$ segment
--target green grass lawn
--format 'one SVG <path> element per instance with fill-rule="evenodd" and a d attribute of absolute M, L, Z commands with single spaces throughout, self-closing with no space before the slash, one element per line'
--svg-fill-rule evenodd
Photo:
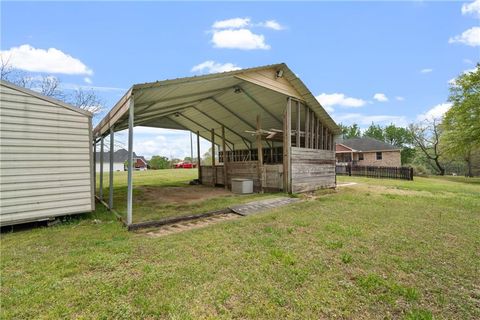
<path fill-rule="evenodd" d="M 158 197 L 168 191 L 175 197 L 175 192 L 181 192 L 185 193 L 185 197 L 210 189 L 210 187 L 196 186 L 189 185 L 190 181 L 198 177 L 198 169 L 166 169 L 164 170 L 134 171 L 133 176 L 133 223 L 156 220 L 192 214 L 203 213 L 226 208 L 231 205 L 267 198 L 275 196 L 275 194 L 262 194 L 236 195 L 231 193 L 227 194 L 212 194 L 202 199 L 178 202 L 172 202 Z M 127 172 L 114 172 L 114 209 L 126 219 L 127 195 Z M 108 202 L 109 186 L 109 173 L 105 173 L 103 192 L 105 201 Z M 99 190 L 99 174 L 97 174 L 97 190 Z M 216 187 L 217 191 L 223 191 Z"/>
<path fill-rule="evenodd" d="M 149 237 L 143 234 L 127 232 L 100 204 L 96 212 L 53 227 L 1 234 L 1 319 L 15 318 L 158 319 L 238 318 L 291 319 L 357 318 L 368 319 L 480 319 L 480 185 L 478 180 L 426 178 L 417 178 L 413 181 L 380 180 L 367 178 L 339 177 L 340 182 L 354 181 L 359 184 L 332 191 L 319 192 L 317 197 L 264 213 L 158 238 Z"/>

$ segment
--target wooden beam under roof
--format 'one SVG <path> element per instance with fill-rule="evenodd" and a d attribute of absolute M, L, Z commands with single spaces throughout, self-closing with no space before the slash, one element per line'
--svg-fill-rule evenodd
<path fill-rule="evenodd" d="M 282 125 L 282 122 L 279 117 L 276 116 L 271 112 L 257 100 L 251 95 L 242 87 L 239 86 L 239 87 L 242 91 L 246 97 L 247 97 L 253 102 L 260 108 L 264 111 L 271 117 L 275 120 L 281 125 Z"/>
<path fill-rule="evenodd" d="M 195 124 L 197 126 L 203 128 L 203 129 L 208 131 L 209 129 L 201 124 L 200 124 L 196 121 L 192 119 L 181 113 L 179 113 L 179 117 L 180 116 Z M 235 145 L 232 142 L 226 139 L 226 143 L 227 142 L 231 145 Z M 221 139 L 222 138 L 218 133 L 214 133 Z M 230 146 L 229 147 L 232 151 L 232 147 Z M 212 132 L 214 132 L 213 130 Z"/>
<path fill-rule="evenodd" d="M 197 106 L 194 106 L 193 109 L 195 110 L 206 117 L 215 122 L 221 126 L 225 126 L 217 120 L 212 117 L 205 112 L 201 111 Z M 232 129 L 230 128 L 226 128 L 234 134 L 241 138 L 244 143 L 247 147 L 248 149 L 248 144 L 245 142 L 248 141 L 251 143 L 251 142 L 238 133 Z"/>

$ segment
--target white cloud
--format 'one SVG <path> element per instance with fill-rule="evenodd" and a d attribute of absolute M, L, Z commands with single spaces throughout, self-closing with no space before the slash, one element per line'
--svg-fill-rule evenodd
<path fill-rule="evenodd" d="M 240 67 L 232 63 L 220 63 L 210 60 L 209 60 L 192 67 L 191 72 L 208 73 L 216 73 L 238 70 L 242 69 Z"/>
<path fill-rule="evenodd" d="M 82 85 L 74 84 L 76 83 L 61 83 L 61 85 L 62 89 L 69 90 L 86 89 L 90 90 L 91 89 L 95 91 L 104 92 L 109 92 L 114 91 L 125 92 L 128 90 L 125 88 L 110 87 L 102 86 Z"/>
<path fill-rule="evenodd" d="M 480 0 L 477 0 L 472 2 L 463 4 L 461 10 L 463 15 L 466 15 L 471 14 L 477 17 L 480 17 Z"/>
<path fill-rule="evenodd" d="M 470 46 L 474 47 L 476 46 L 480 46 L 480 27 L 473 27 L 465 31 L 460 35 L 458 35 L 449 39 L 449 43 L 461 43 Z"/>
<path fill-rule="evenodd" d="M 286 28 L 283 26 L 275 20 L 268 20 L 260 23 L 259 22 L 259 26 L 260 26 L 278 31 L 283 30 Z"/>
<path fill-rule="evenodd" d="M 93 105 L 85 107 L 84 110 L 86 110 L 94 114 L 97 114 L 101 112 L 104 108 L 104 106 L 102 105 L 96 104 L 98 105 Z"/>
<path fill-rule="evenodd" d="M 87 77 L 84 78 L 85 83 L 90 84 L 92 84 L 92 82 L 91 78 Z"/>
<path fill-rule="evenodd" d="M 332 107 L 336 105 L 346 107 L 360 107 L 366 104 L 366 101 L 356 98 L 348 97 L 342 93 L 334 93 L 332 94 L 322 93 L 316 96 L 316 98 L 324 108 Z"/>
<path fill-rule="evenodd" d="M 325 110 L 329 113 L 333 113 L 334 112 L 334 108 L 332 106 L 326 105 L 322 105 Z"/>
<path fill-rule="evenodd" d="M 473 64 L 473 61 L 469 59 L 465 58 L 464 60 L 463 58 L 463 62 L 466 64 Z"/>
<path fill-rule="evenodd" d="M 256 27 L 261 27 L 270 29 L 278 31 L 286 29 L 285 27 L 275 20 L 273 19 L 257 23 L 253 23 L 250 18 L 244 17 L 246 18 L 235 18 L 217 21 L 216 20 L 212 26 L 213 29 L 242 29 Z"/>
<path fill-rule="evenodd" d="M 401 96 L 397 96 L 394 98 L 398 101 L 404 101 L 405 99 L 405 98 Z"/>
<path fill-rule="evenodd" d="M 159 155 L 171 158 L 178 158 L 182 159 L 187 156 L 190 156 L 190 135 L 188 131 L 143 127 L 135 127 L 134 130 L 135 135 L 134 144 L 134 150 L 136 154 L 144 156 L 149 159 L 154 155 Z M 201 154 L 203 155 L 211 147 L 211 143 L 202 138 L 200 139 L 201 145 Z M 196 147 L 196 138 L 195 136 L 193 142 L 194 158 L 197 154 Z"/>
<path fill-rule="evenodd" d="M 217 21 L 216 20 L 212 26 L 213 29 L 233 29 L 244 28 L 250 25 L 250 18 L 233 18 L 231 19 Z"/>
<path fill-rule="evenodd" d="M 451 108 L 452 104 L 453 103 L 443 103 L 435 106 L 430 109 L 426 112 L 418 115 L 417 118 L 418 121 L 423 121 L 427 120 L 431 121 L 432 120 L 441 119 L 446 112 Z"/>
<path fill-rule="evenodd" d="M 434 70 L 430 68 L 425 68 L 423 69 L 419 72 L 424 74 L 429 73 L 430 73 Z"/>
<path fill-rule="evenodd" d="M 378 101 L 381 102 L 387 102 L 389 100 L 387 96 L 383 93 L 376 93 L 375 95 L 374 93 L 373 99 Z"/>
<path fill-rule="evenodd" d="M 405 126 L 408 124 L 407 120 L 405 116 L 385 115 L 366 115 L 358 113 L 347 113 L 343 114 L 339 114 L 333 115 L 334 120 L 338 123 L 344 123 L 348 124 L 355 123 L 362 126 L 362 125 L 367 126 L 371 124 L 372 122 L 376 124 L 388 124 L 393 123 L 398 126 Z"/>
<path fill-rule="evenodd" d="M 17 47 L 13 47 L 7 50 L 0 51 L 0 55 L 4 61 L 7 61 L 14 68 L 32 72 L 40 72 L 75 75 L 73 74 L 84 75 L 92 75 L 94 72 L 78 59 L 55 48 L 43 49 L 37 49 L 27 44 Z"/>
<path fill-rule="evenodd" d="M 270 49 L 270 45 L 265 43 L 265 37 L 260 34 L 256 34 L 252 32 L 248 29 L 228 29 L 224 30 L 213 30 L 212 42 L 216 48 L 240 49 L 245 50 L 252 50 L 259 49 L 266 50 Z"/>
<path fill-rule="evenodd" d="M 245 50 L 253 50 L 257 49 L 266 50 L 270 49 L 270 45 L 265 42 L 265 35 L 252 32 L 252 28 L 257 27 L 261 27 L 278 31 L 285 29 L 280 23 L 272 19 L 257 23 L 252 22 L 250 18 L 245 17 L 243 18 L 238 17 L 229 19 L 216 21 L 213 23 L 211 33 L 212 33 L 212 37 L 211 41 L 216 48 L 240 49 Z"/>

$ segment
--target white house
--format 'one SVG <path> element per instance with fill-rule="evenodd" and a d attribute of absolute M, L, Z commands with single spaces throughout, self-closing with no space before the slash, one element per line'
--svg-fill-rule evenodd
<path fill-rule="evenodd" d="M 125 171 L 125 163 L 128 159 L 128 151 L 124 149 L 120 149 L 115 151 L 113 157 L 113 171 Z M 147 163 L 146 159 L 142 156 L 137 156 L 134 152 L 133 154 L 134 162 L 134 166 L 136 170 L 142 171 L 147 170 Z M 104 150 L 103 157 L 103 172 L 110 172 L 110 153 L 105 151 Z M 100 173 L 100 154 L 97 150 L 95 160 L 96 158 L 96 171 L 94 172 Z"/>

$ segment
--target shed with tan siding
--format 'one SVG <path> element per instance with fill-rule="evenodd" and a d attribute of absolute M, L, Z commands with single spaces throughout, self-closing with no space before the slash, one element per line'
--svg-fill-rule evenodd
<path fill-rule="evenodd" d="M 2 226 L 49 219 L 58 216 L 94 211 L 92 141 L 92 115 L 88 112 L 30 90 L 23 88 L 1 80 L 0 87 L 0 225 Z"/>

